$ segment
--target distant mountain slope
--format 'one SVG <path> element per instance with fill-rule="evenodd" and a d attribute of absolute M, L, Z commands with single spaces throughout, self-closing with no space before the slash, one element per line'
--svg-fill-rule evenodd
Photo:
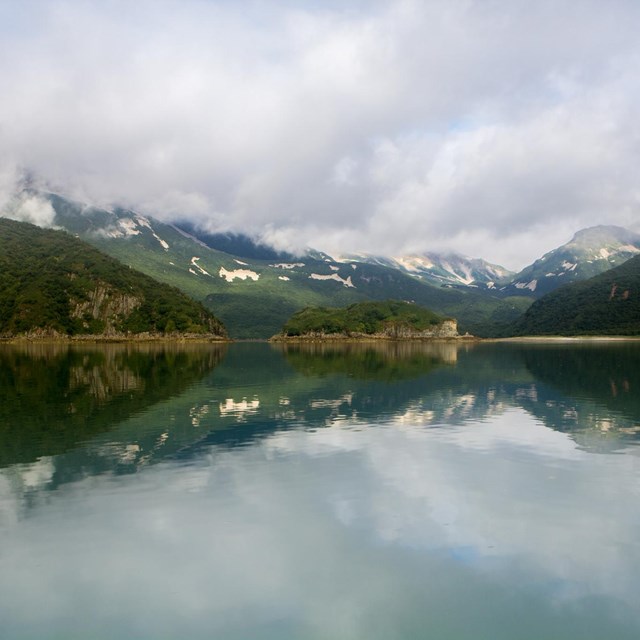
<path fill-rule="evenodd" d="M 212 313 L 180 291 L 127 267 L 66 232 L 42 229 L 26 223 L 0 218 L 0 336 L 10 336 L 37 331 L 52 331 L 64 335 L 162 332 L 173 332 L 226 335 L 225 329 Z"/>
<path fill-rule="evenodd" d="M 435 286 L 468 287 L 479 289 L 495 289 L 497 283 L 507 280 L 516 274 L 503 267 L 489 263 L 482 259 L 469 258 L 455 253 L 443 254 L 429 252 L 422 254 L 416 254 L 393 257 L 387 257 L 358 254 L 344 256 L 338 259 L 344 262 L 361 262 L 381 265 L 397 269 L 405 273 Z"/>
<path fill-rule="evenodd" d="M 598 226 L 578 231 L 570 242 L 549 252 L 519 273 L 500 289 L 507 295 L 527 294 L 539 297 L 563 285 L 592 277 L 620 264 L 640 253 L 640 236 L 623 228 L 614 226 Z"/>
<path fill-rule="evenodd" d="M 523 296 L 505 299 L 470 288 L 461 289 L 433 285 L 393 266 L 360 262 L 340 262 L 321 252 L 310 251 L 302 257 L 286 260 L 262 260 L 232 255 L 212 248 L 185 230 L 124 208 L 102 209 L 78 203 L 57 194 L 34 192 L 34 196 L 48 199 L 55 212 L 55 224 L 68 230 L 129 266 L 176 287 L 205 304 L 228 326 L 233 338 L 267 338 L 278 332 L 294 311 L 309 306 L 343 306 L 365 300 L 401 299 L 423 305 L 441 314 L 458 318 L 461 331 L 480 332 L 497 321 L 510 322 L 520 315 L 531 301 Z"/>
<path fill-rule="evenodd" d="M 552 292 L 535 302 L 513 326 L 511 332 L 516 335 L 640 335 L 640 256 L 637 256 L 618 266 L 588 280 L 567 285 Z"/>

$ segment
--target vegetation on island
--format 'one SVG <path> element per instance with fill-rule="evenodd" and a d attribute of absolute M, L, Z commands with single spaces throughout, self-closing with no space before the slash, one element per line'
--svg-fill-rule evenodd
<path fill-rule="evenodd" d="M 308 307 L 293 314 L 282 329 L 282 336 L 293 337 L 317 334 L 346 336 L 362 334 L 367 335 L 381 334 L 393 327 L 403 327 L 419 332 L 434 328 L 443 323 L 446 319 L 431 311 L 415 304 L 401 301 L 388 300 L 377 302 L 361 302 L 350 305 L 345 308 L 321 307 Z"/>
<path fill-rule="evenodd" d="M 139 334 L 189 334 L 226 336 L 225 327 L 211 312 L 179 290 L 132 269 L 63 231 L 45 229 L 26 223 L 0 218 L 0 337 L 44 333 L 63 336 Z"/>
<path fill-rule="evenodd" d="M 546 295 L 537 301 L 512 325 L 510 333 L 514 335 L 560 335 L 564 336 L 587 335 L 624 335 L 633 336 L 640 335 L 640 256 L 636 256 L 625 263 L 587 280 L 566 285 Z"/>

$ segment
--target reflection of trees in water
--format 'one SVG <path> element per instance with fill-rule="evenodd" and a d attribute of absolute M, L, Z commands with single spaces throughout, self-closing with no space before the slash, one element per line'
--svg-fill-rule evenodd
<path fill-rule="evenodd" d="M 598 445 L 597 436 L 606 438 L 640 439 L 640 345 L 633 343 L 610 343 L 612 344 L 547 345 L 529 349 L 523 351 L 523 362 L 539 382 L 539 389 L 547 385 L 546 397 L 539 397 L 536 403 L 528 403 L 527 408 L 555 429 L 568 432 L 582 432 L 580 443 L 590 447 Z M 605 444 L 604 440 L 600 437 L 600 443 Z"/>
<path fill-rule="evenodd" d="M 429 373 L 439 366 L 456 363 L 458 344 L 442 342 L 398 342 L 383 342 L 355 343 L 322 342 L 314 343 L 278 344 L 275 348 L 280 348 L 288 362 L 298 371 L 304 375 L 324 376 L 337 373 L 345 374 L 360 379 L 391 382 L 418 377 Z"/>
<path fill-rule="evenodd" d="M 26 344 L 0 346 L 0 465 L 34 460 L 42 456 L 61 453 L 150 405 L 180 392 L 221 362 L 226 347 L 222 345 L 132 344 L 88 345 Z"/>
<path fill-rule="evenodd" d="M 186 459 L 198 456 L 210 446 L 240 447 L 285 428 L 320 428 L 337 422 L 367 424 L 394 422 L 414 428 L 478 423 L 511 407 L 520 407 L 553 429 L 569 433 L 580 445 L 596 451 L 619 447 L 620 437 L 637 437 L 640 413 L 634 392 L 640 383 L 639 352 L 603 346 L 591 350 L 547 348 L 543 346 L 427 343 L 319 343 L 299 345 L 233 345 L 225 362 L 202 387 L 183 394 L 192 383 L 204 377 L 224 357 L 225 345 L 116 345 L 75 347 L 34 345 L 0 348 L 0 466 L 63 453 L 54 460 L 51 486 L 101 472 L 130 473 L 145 464 L 172 456 Z M 161 405 L 153 415 L 146 412 L 155 403 L 176 395 L 176 404 Z M 174 413 L 168 422 L 169 405 Z"/>

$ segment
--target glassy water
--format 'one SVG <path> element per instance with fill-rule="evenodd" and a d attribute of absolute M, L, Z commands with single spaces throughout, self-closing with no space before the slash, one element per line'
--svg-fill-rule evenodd
<path fill-rule="evenodd" d="M 153 638 L 288 639 L 619 639 L 640 638 L 640 344 L 617 343 L 580 345 L 438 344 L 275 346 L 248 343 L 225 346 L 0 346 L 0 638 L 77 639 Z"/>

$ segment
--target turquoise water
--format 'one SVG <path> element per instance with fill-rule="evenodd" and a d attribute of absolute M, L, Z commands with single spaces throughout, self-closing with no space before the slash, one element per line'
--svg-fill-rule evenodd
<path fill-rule="evenodd" d="M 262 344 L 177 347 L 0 346 L 0 638 L 31 638 L 412 639 L 621 639 L 640 637 L 640 347 L 635 343 L 605 345 L 423 344 L 287 347 Z"/>

